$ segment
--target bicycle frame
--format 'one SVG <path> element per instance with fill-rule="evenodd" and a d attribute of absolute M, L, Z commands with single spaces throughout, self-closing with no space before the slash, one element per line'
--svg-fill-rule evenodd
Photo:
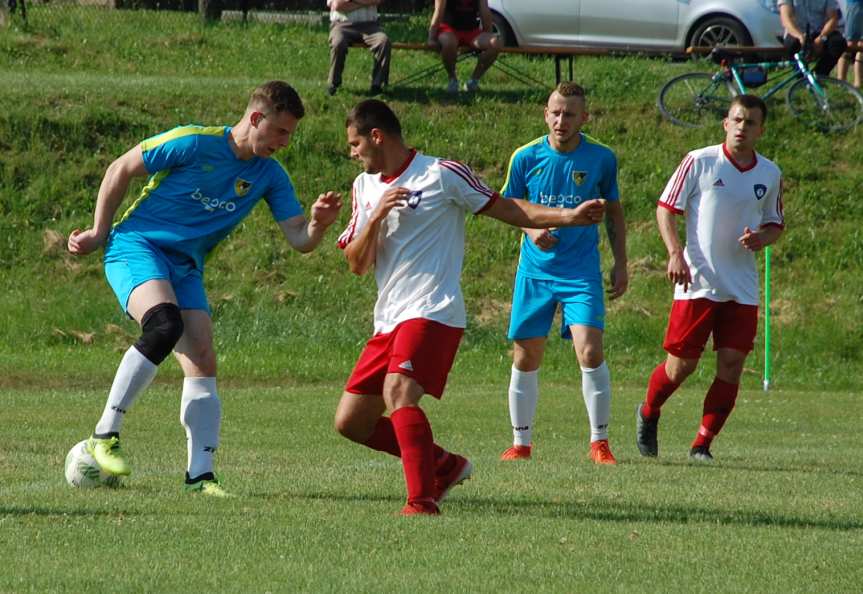
<path fill-rule="evenodd" d="M 782 79 L 767 90 L 761 97 L 764 99 L 768 99 L 800 78 L 801 76 L 807 80 L 808 85 L 815 93 L 816 98 L 822 107 L 826 106 L 827 97 L 822 87 L 818 84 L 817 79 L 803 57 L 803 52 L 798 52 L 793 55 L 791 60 L 750 63 L 727 63 L 723 61 L 722 66 L 729 72 L 738 92 L 742 94 L 750 93 L 743 81 L 740 71 L 748 67 L 759 67 L 768 70 L 777 70 L 785 68 L 789 69 Z M 716 75 L 718 77 L 726 75 L 724 70 Z"/>

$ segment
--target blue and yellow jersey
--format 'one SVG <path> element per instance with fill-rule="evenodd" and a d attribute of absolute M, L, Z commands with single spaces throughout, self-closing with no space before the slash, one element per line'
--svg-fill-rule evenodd
<path fill-rule="evenodd" d="M 552 148 L 546 135 L 518 148 L 512 155 L 502 193 L 504 197 L 521 198 L 547 207 L 573 208 L 584 201 L 597 198 L 614 201 L 619 199 L 617 180 L 617 161 L 612 149 L 581 133 L 581 140 L 575 151 L 561 153 Z M 552 250 L 543 251 L 525 236 L 522 237 L 519 272 L 529 278 L 544 279 L 601 278 L 598 244 L 599 238 L 597 225 L 559 228 L 552 233 L 560 240 Z"/>
<path fill-rule="evenodd" d="M 266 200 L 276 222 L 302 214 L 290 177 L 276 159 L 254 157 L 248 160 L 237 159 L 229 143 L 230 127 L 181 126 L 141 142 L 144 164 L 151 176 L 138 198 L 115 226 L 112 233 L 136 233 L 169 253 L 177 253 L 191 258 L 198 269 L 203 269 L 204 256 L 244 218 L 261 199 Z"/>

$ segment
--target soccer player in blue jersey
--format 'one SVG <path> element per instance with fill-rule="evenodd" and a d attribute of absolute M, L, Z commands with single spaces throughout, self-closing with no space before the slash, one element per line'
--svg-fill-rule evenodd
<path fill-rule="evenodd" d="M 203 283 L 204 258 L 263 198 L 292 248 L 308 253 L 320 243 L 327 228 L 335 221 L 341 206 L 340 194 L 331 191 L 320 195 L 311 208 L 311 219 L 306 220 L 289 176 L 272 154 L 287 145 L 305 111 L 298 93 L 286 82 L 272 81 L 255 88 L 241 121 L 232 127 L 180 126 L 141 142 L 112 163 L 106 171 L 97 198 L 92 228 L 71 231 L 67 247 L 72 254 L 85 255 L 103 246 L 106 277 L 125 312 L 141 325 L 141 337 L 122 357 L 103 412 L 86 447 L 106 472 L 126 476 L 132 471 L 120 448 L 119 434 L 125 414 L 155 376 L 159 364 L 173 351 L 185 374 L 179 417 L 187 435 L 188 456 L 186 490 L 217 496 L 226 495 L 213 472 L 213 456 L 219 442 L 221 407 L 216 387 L 216 357 L 213 344 L 210 310 Z M 149 175 L 149 181 L 133 205 L 112 228 L 112 220 L 127 191 L 131 178 Z"/>
<path fill-rule="evenodd" d="M 582 388 L 591 428 L 590 459 L 599 464 L 616 464 L 607 442 L 611 394 L 609 372 L 603 353 L 603 335 L 605 315 L 597 225 L 549 230 L 525 228 L 515 283 L 509 336 L 514 342 L 514 358 L 508 397 L 515 444 L 502 454 L 503 461 L 531 458 L 533 424 L 538 397 L 538 371 L 542 361 L 547 337 L 558 305 L 562 310 L 561 336 L 572 341 L 582 373 Z M 511 159 L 502 196 L 522 198 L 550 207 L 573 208 L 587 200 L 598 198 L 606 200 L 606 228 L 614 258 L 609 296 L 612 300 L 624 294 L 628 284 L 624 214 L 618 194 L 616 157 L 610 149 L 580 131 L 588 117 L 584 89 L 573 82 L 563 82 L 550 94 L 544 114 L 549 133 L 516 150 Z"/>

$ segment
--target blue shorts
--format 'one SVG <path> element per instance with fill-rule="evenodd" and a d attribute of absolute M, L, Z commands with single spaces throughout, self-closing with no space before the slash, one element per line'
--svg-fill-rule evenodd
<path fill-rule="evenodd" d="M 562 309 L 561 338 L 571 339 L 570 325 L 591 326 L 604 331 L 605 306 L 601 279 L 582 279 L 548 280 L 528 278 L 519 273 L 516 275 L 510 325 L 508 333 L 509 340 L 516 340 L 548 336 L 558 303 Z"/>
<path fill-rule="evenodd" d="M 167 252 L 156 246 L 140 235 L 132 232 L 110 234 L 105 250 L 104 263 L 107 280 L 124 311 L 128 310 L 128 300 L 133 290 L 146 281 L 159 279 L 170 281 L 178 302 L 180 309 L 195 309 L 204 310 L 211 313 L 203 284 L 202 272 L 196 268 L 193 261 L 183 254 Z"/>
<path fill-rule="evenodd" d="M 859 41 L 863 40 L 863 8 L 859 2 L 847 2 L 845 36 L 846 40 L 851 41 Z"/>

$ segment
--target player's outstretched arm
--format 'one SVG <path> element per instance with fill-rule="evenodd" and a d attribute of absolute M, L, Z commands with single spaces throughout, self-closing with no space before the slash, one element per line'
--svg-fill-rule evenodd
<path fill-rule="evenodd" d="M 110 231 L 113 218 L 128 189 L 129 184 L 132 178 L 148 175 L 143 159 L 140 143 L 110 164 L 101 183 L 96 202 L 93 226 L 85 230 L 75 229 L 71 232 L 68 240 L 67 247 L 70 252 L 77 255 L 84 255 L 92 252 L 104 244 Z"/>
<path fill-rule="evenodd" d="M 490 206 L 481 213 L 514 226 L 524 228 L 544 228 L 574 226 L 586 226 L 595 224 L 601 221 L 604 215 L 606 201 L 602 199 L 597 199 L 586 201 L 573 209 L 553 208 L 538 205 L 525 200 L 513 198 L 495 200 Z"/>
<path fill-rule="evenodd" d="M 327 228 L 335 222 L 342 206 L 341 194 L 330 191 L 320 195 L 311 208 L 311 217 L 308 221 L 303 214 L 278 222 L 289 244 L 295 249 L 303 253 L 311 252 L 319 245 L 325 234 Z"/>
<path fill-rule="evenodd" d="M 685 292 L 692 281 L 690 271 L 683 254 L 683 247 L 679 240 L 676 218 L 676 214 L 664 207 L 657 206 L 657 220 L 659 231 L 668 252 L 667 278 L 675 284 L 682 284 Z"/>

